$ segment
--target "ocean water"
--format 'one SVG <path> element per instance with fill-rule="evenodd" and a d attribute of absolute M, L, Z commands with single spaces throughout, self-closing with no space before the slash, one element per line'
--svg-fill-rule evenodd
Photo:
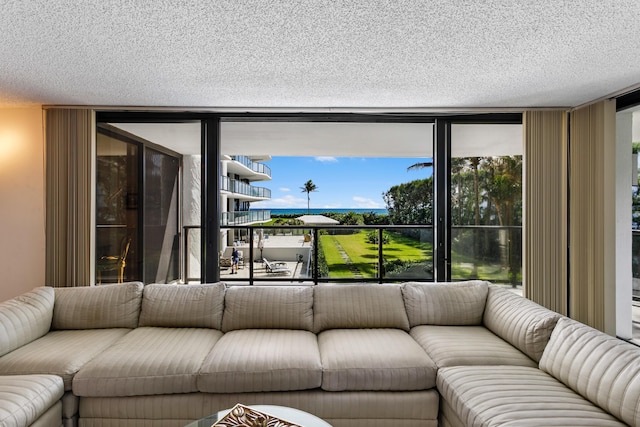
<path fill-rule="evenodd" d="M 352 212 L 361 214 L 364 213 L 374 213 L 380 215 L 387 215 L 388 211 L 385 209 L 379 209 L 345 208 L 341 209 L 333 208 L 311 208 L 308 213 L 311 215 L 319 215 L 330 212 L 335 213 L 345 213 Z M 271 216 L 286 215 L 307 215 L 307 209 L 305 208 L 288 209 L 280 208 L 273 208 L 268 210 L 272 211 L 271 212 Z"/>

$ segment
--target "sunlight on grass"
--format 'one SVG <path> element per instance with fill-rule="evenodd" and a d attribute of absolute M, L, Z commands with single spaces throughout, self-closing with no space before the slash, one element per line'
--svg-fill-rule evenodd
<path fill-rule="evenodd" d="M 325 234 L 321 235 L 320 239 L 330 273 L 331 278 L 355 278 L 358 273 L 364 278 L 372 278 L 377 276 L 378 245 L 369 243 L 367 239 L 367 234 L 364 230 L 353 234 L 329 235 Z M 390 234 L 390 242 L 383 246 L 383 257 L 388 261 L 399 259 L 406 261 L 426 261 L 432 259 L 431 244 L 427 243 L 422 243 L 413 239 L 394 233 Z M 340 248 L 342 249 L 352 264 L 347 265 L 341 253 Z"/>

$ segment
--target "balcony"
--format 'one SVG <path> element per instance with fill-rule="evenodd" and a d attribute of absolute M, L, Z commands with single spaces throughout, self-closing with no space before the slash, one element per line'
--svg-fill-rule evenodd
<path fill-rule="evenodd" d="M 231 225 L 225 228 L 232 229 L 247 237 L 244 241 L 235 243 L 243 254 L 244 262 L 238 273 L 231 276 L 229 268 L 221 267 L 220 278 L 230 283 L 251 284 L 266 282 L 283 282 L 316 284 L 326 282 L 360 283 L 371 282 L 434 281 L 433 252 L 433 227 L 429 225 L 395 226 L 391 225 L 381 226 L 237 226 Z M 522 284 L 522 227 L 478 226 L 452 226 L 452 243 L 451 280 L 483 279 L 520 288 Z M 284 262 L 290 274 L 272 274 L 261 260 Z M 198 282 L 199 264 L 190 266 L 187 261 L 185 277 Z M 195 238 L 201 230 L 192 230 Z"/>
<path fill-rule="evenodd" d="M 236 156 L 231 156 L 232 160 L 244 166 L 250 170 L 258 174 L 264 175 L 267 179 L 271 179 L 271 169 L 267 166 L 262 163 L 255 162 L 248 157 L 243 155 L 238 155 Z"/>
<path fill-rule="evenodd" d="M 253 186 L 247 183 L 224 176 L 221 176 L 221 190 L 249 197 L 250 199 L 257 200 L 265 200 L 271 198 L 271 190 L 267 188 Z"/>
<path fill-rule="evenodd" d="M 271 210 L 255 210 L 253 209 L 249 211 L 242 211 L 224 212 L 221 214 L 220 223 L 221 226 L 234 226 L 250 224 L 258 222 L 263 222 L 270 221 L 271 217 Z"/>

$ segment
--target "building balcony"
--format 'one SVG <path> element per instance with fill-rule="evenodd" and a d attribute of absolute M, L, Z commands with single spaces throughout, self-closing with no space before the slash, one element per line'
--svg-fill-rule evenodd
<path fill-rule="evenodd" d="M 247 156 L 241 155 L 230 156 L 232 161 L 227 166 L 229 172 L 236 173 L 241 176 L 246 177 L 251 181 L 260 181 L 271 180 L 271 169 L 263 163 L 256 162 Z"/>
<path fill-rule="evenodd" d="M 267 200 L 271 198 L 271 190 L 263 187 L 257 187 L 241 181 L 222 176 L 221 179 L 221 191 L 226 191 L 237 195 L 245 196 L 247 197 L 238 197 L 245 200 L 261 201 L 259 200 Z"/>
<path fill-rule="evenodd" d="M 271 210 L 255 210 L 253 209 L 249 211 L 244 211 L 222 212 L 220 222 L 220 226 L 229 226 L 246 225 L 254 223 L 270 221 L 271 217 Z"/>

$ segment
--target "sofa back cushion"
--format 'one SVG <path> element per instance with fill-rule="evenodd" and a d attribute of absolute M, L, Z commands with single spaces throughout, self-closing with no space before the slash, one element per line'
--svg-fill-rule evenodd
<path fill-rule="evenodd" d="M 538 363 L 546 345 L 560 315 L 510 291 L 500 286 L 490 285 L 483 319 L 484 325 L 494 333 L 517 348 Z"/>
<path fill-rule="evenodd" d="M 380 328 L 394 328 L 409 331 L 409 324 L 402 296 L 401 285 L 377 284 L 348 285 L 337 284 L 321 285 L 316 287 L 314 298 L 314 328 L 317 333 L 329 329 Z"/>
<path fill-rule="evenodd" d="M 62 330 L 81 329 L 126 328 L 137 328 L 143 289 L 143 284 L 139 282 L 130 282 L 130 283 L 80 287 L 55 288 L 55 301 L 53 315 L 52 329 Z"/>
<path fill-rule="evenodd" d="M 52 320 L 54 303 L 54 289 L 49 287 L 40 287 L 9 300 L 0 303 L 0 357 L 20 347 L 45 335 L 50 329 Z"/>
<path fill-rule="evenodd" d="M 314 289 L 309 286 L 234 286 L 227 289 L 225 297 L 225 304 L 222 325 L 223 332 L 241 329 L 290 329 L 311 331 L 313 324 L 313 297 Z"/>
<path fill-rule="evenodd" d="M 184 285 L 172 284 L 151 284 L 144 287 L 139 324 L 141 326 L 182 328 L 187 327 L 221 329 L 225 290 L 225 285 L 221 283 Z"/>
<path fill-rule="evenodd" d="M 560 318 L 540 361 L 540 368 L 604 410 L 630 425 L 640 425 L 640 349 L 630 344 L 610 336 L 569 318 Z"/>
<path fill-rule="evenodd" d="M 405 283 L 402 290 L 408 318 L 411 327 L 422 325 L 456 326 L 467 325 L 481 325 L 488 291 L 488 282 L 477 280 L 464 282 L 452 283 Z"/>

